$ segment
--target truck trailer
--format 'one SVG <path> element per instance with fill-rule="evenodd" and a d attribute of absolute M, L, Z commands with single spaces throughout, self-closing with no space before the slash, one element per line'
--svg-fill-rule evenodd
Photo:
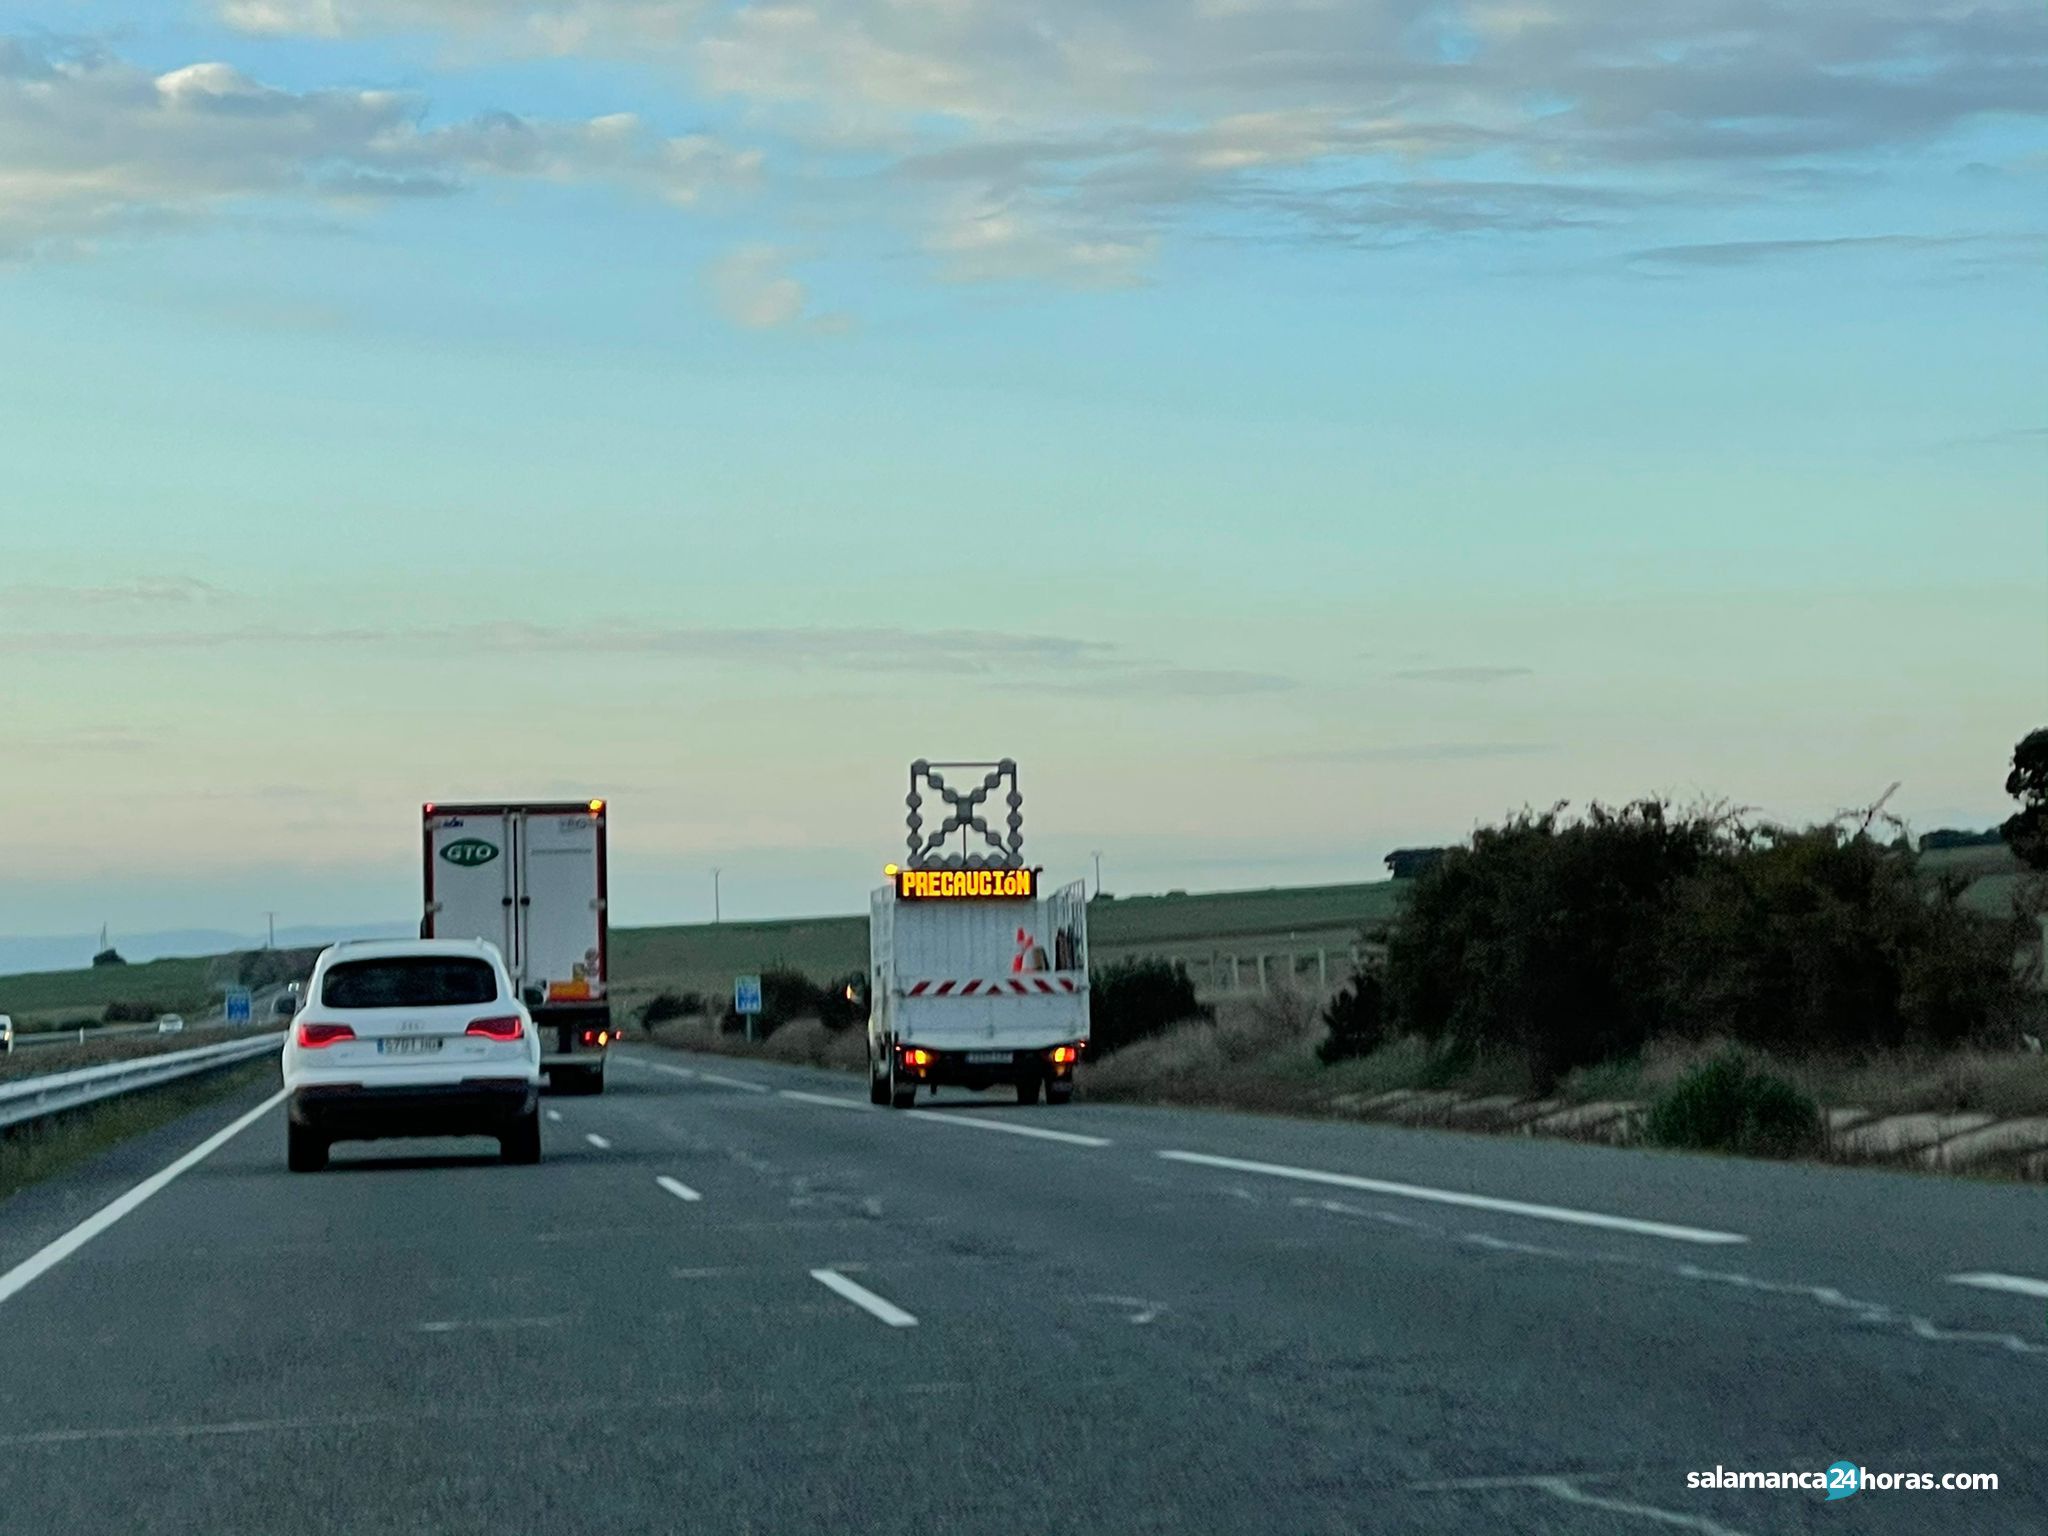
<path fill-rule="evenodd" d="M 606 809 L 603 799 L 574 802 L 427 803 L 422 807 L 424 907 L 420 937 L 486 940 L 498 949 L 541 1038 L 543 1069 L 555 1091 L 602 1092 L 608 1048 L 618 1039 L 607 994 L 608 948 Z"/>
<path fill-rule="evenodd" d="M 1090 1035 L 1086 887 L 1079 881 L 1042 896 L 1039 870 L 1022 863 L 1020 798 L 1015 787 L 1015 764 L 1006 759 L 997 764 L 913 764 L 910 797 L 911 863 L 887 868 L 888 881 L 871 899 L 868 1048 L 872 1102 L 907 1109 L 920 1089 L 952 1085 L 978 1090 L 1012 1084 L 1021 1103 L 1068 1103 Z M 988 830 L 978 810 L 982 799 L 1008 781 L 1009 838 Z M 927 788 L 943 794 L 951 812 L 938 834 L 923 834 L 919 808 Z M 944 853 L 937 844 L 955 831 L 982 833 L 992 852 Z M 988 770 L 978 791 L 955 791 L 941 771 L 960 767 Z"/>

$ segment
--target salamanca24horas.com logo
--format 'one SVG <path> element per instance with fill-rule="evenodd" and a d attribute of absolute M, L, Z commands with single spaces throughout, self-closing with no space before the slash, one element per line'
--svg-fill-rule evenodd
<path fill-rule="evenodd" d="M 444 845 L 440 852 L 440 857 L 449 863 L 464 867 L 471 867 L 486 864 L 498 856 L 499 850 L 496 845 L 478 838 L 462 838 Z"/>

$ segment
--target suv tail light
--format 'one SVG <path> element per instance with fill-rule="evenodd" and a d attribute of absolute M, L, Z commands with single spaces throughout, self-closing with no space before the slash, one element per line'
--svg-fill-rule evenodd
<path fill-rule="evenodd" d="M 353 1028 L 347 1024 L 333 1023 L 301 1022 L 297 1031 L 297 1044 L 304 1048 L 323 1048 L 341 1041 L 352 1040 L 356 1037 Z"/>
<path fill-rule="evenodd" d="M 523 1038 L 524 1026 L 523 1021 L 518 1015 L 479 1018 L 466 1026 L 466 1035 L 480 1037 L 499 1042 L 512 1042 Z"/>

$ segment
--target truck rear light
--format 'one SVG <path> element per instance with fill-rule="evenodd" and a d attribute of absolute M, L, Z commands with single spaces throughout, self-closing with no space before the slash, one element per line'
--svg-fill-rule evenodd
<path fill-rule="evenodd" d="M 1057 1064 L 1071 1063 L 1077 1061 L 1079 1052 L 1077 1048 L 1072 1046 L 1060 1046 L 1054 1048 L 1051 1054 L 1051 1060 Z"/>
<path fill-rule="evenodd" d="M 523 1020 L 517 1015 L 481 1018 L 470 1023 L 465 1030 L 466 1035 L 480 1037 L 499 1042 L 513 1042 L 522 1038 L 524 1030 Z"/>
<path fill-rule="evenodd" d="M 353 1028 L 347 1024 L 301 1022 L 297 1031 L 297 1044 L 303 1048 L 324 1048 L 340 1041 L 352 1040 L 356 1037 Z"/>
<path fill-rule="evenodd" d="M 930 1065 L 932 1060 L 931 1052 L 923 1049 L 904 1048 L 902 1054 L 906 1065 L 917 1067 L 922 1067 Z"/>

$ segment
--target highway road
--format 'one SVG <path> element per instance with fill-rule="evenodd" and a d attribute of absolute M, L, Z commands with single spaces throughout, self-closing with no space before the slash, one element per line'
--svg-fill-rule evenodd
<path fill-rule="evenodd" d="M 960 1093 L 909 1115 L 874 1109 L 844 1076 L 638 1048 L 620 1053 L 605 1096 L 550 1098 L 541 1166 L 500 1167 L 479 1142 L 343 1144 L 325 1175 L 285 1173 L 282 1112 L 269 1086 L 136 1140 L 0 1205 L 0 1532 L 12 1533 L 799 1532 L 1699 1532 L 2048 1532 L 2048 1194 L 2041 1189 L 1250 1116 L 1101 1105 L 1024 1109 Z M 1996 1473 L 1995 1493 L 1689 1489 L 1689 1471 L 1819 1472 L 1844 1459 L 1876 1472 Z"/>

